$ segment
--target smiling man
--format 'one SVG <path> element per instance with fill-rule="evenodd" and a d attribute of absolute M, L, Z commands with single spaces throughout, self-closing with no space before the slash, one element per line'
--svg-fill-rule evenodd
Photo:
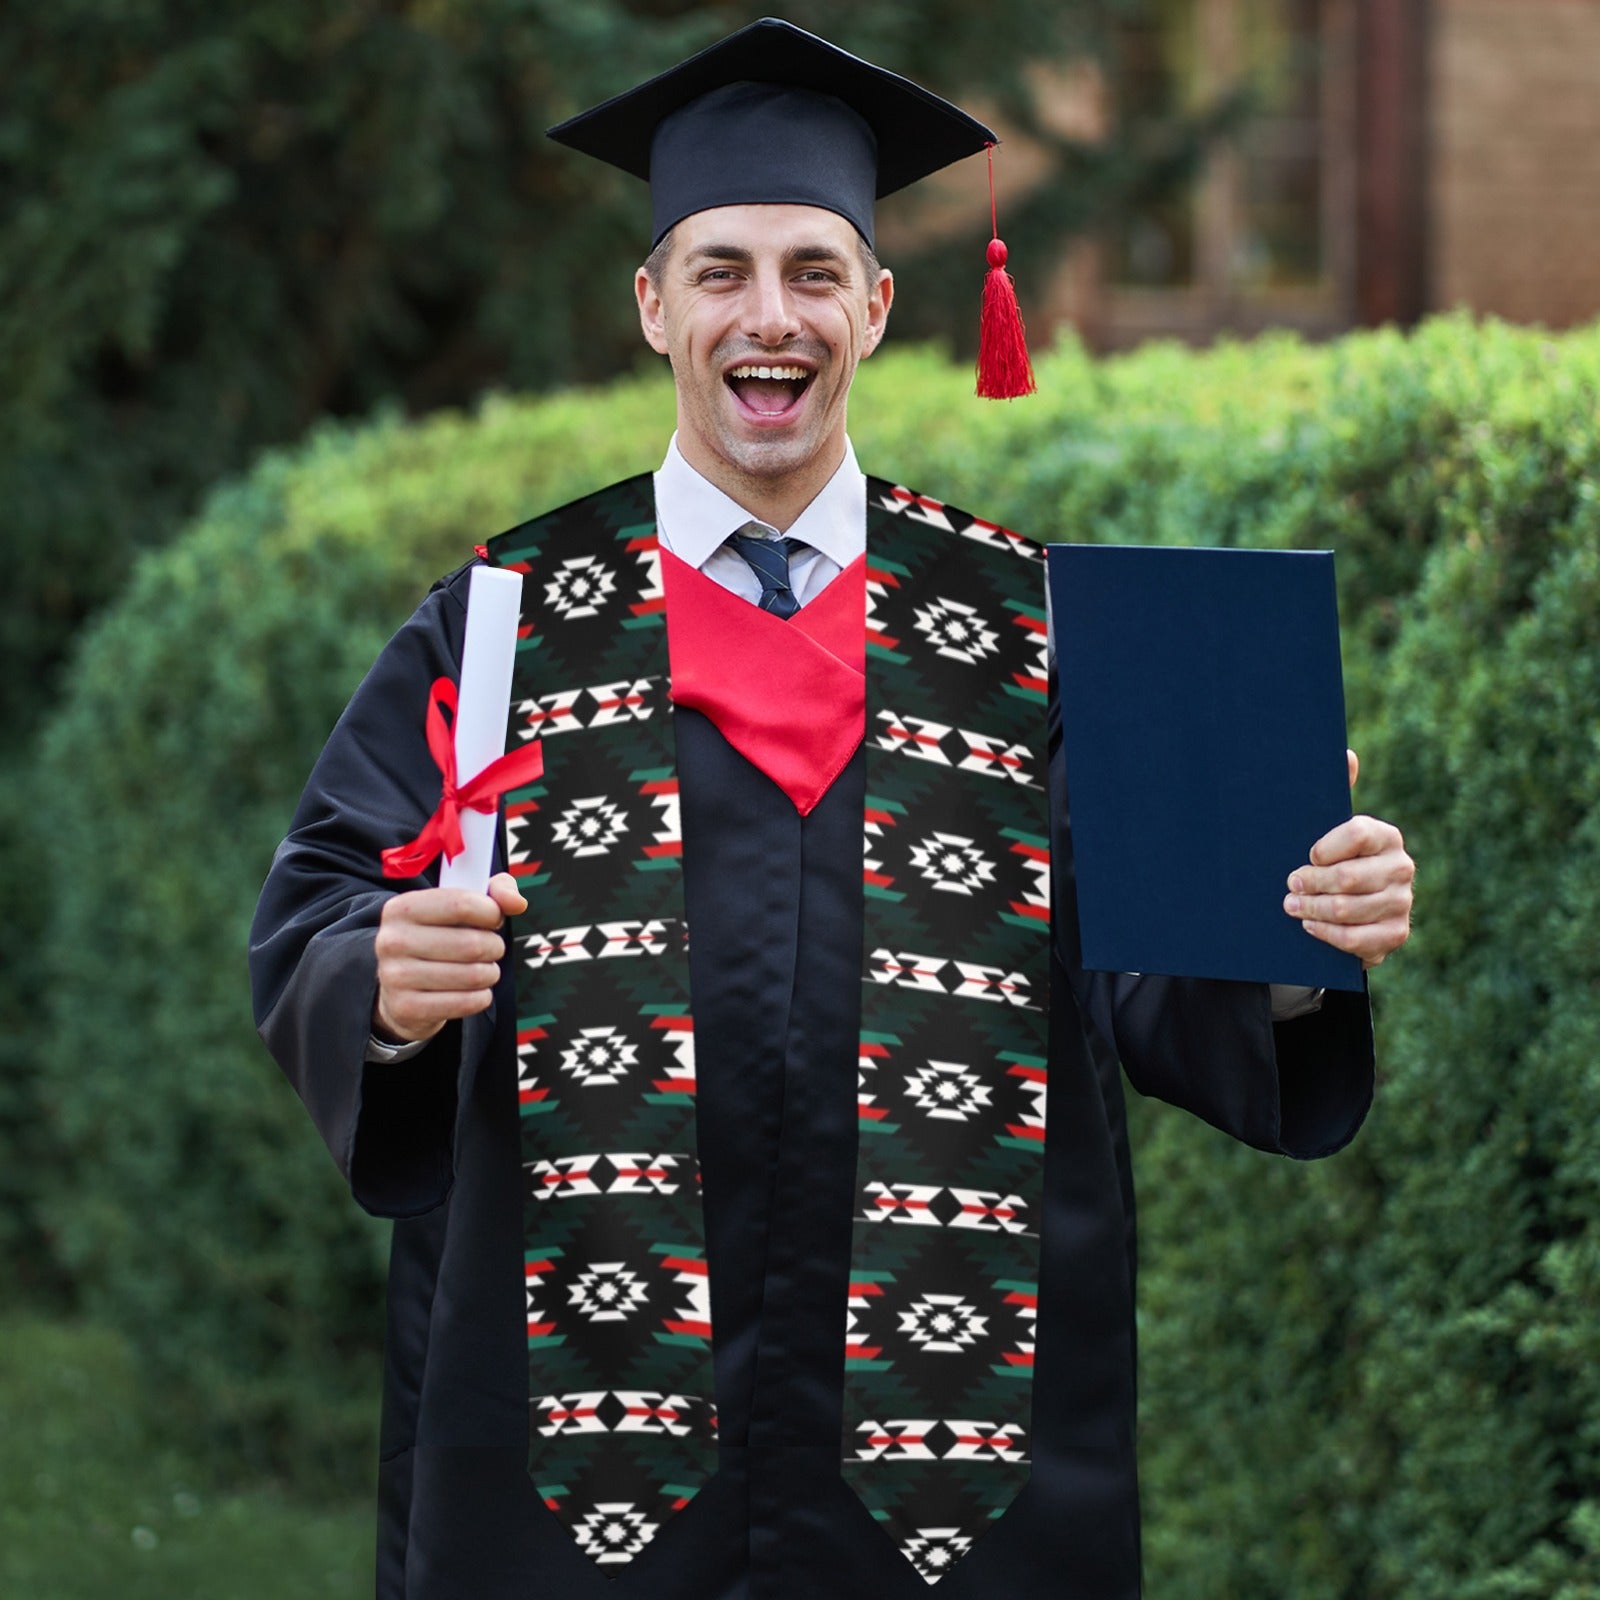
<path fill-rule="evenodd" d="M 873 198 L 984 146 L 990 132 L 932 94 L 769 20 L 555 130 L 555 137 L 650 180 L 654 247 L 634 282 L 643 334 L 674 373 L 678 426 L 661 466 L 493 539 L 487 559 L 527 574 L 511 739 L 543 741 L 545 776 L 506 805 L 501 872 L 484 896 L 383 879 L 380 851 L 417 833 L 440 795 L 422 724 L 431 682 L 459 674 L 467 568 L 441 582 L 384 652 L 328 741 L 264 891 L 251 946 L 258 1020 L 362 1205 L 394 1219 L 377 1592 L 386 1600 L 908 1600 L 929 1590 L 970 1600 L 1131 1600 L 1138 1592 L 1131 1188 L 1118 1058 L 1136 1084 L 1262 1149 L 1305 1158 L 1336 1150 L 1356 1132 L 1373 1090 L 1366 997 L 1081 970 L 1039 545 L 921 494 L 861 473 L 845 431 L 852 378 L 883 337 L 894 285 L 872 253 Z M 1373 965 L 1407 937 L 1412 866 L 1393 827 L 1359 816 L 1285 863 L 1288 914 Z"/>

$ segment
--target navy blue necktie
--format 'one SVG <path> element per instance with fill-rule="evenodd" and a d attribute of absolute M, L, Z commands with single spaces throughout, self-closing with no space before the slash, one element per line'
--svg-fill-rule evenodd
<path fill-rule="evenodd" d="M 789 562 L 794 552 L 805 547 L 804 541 L 785 537 L 767 538 L 740 531 L 730 535 L 727 541 L 753 570 L 761 584 L 759 607 L 786 621 L 800 608 L 790 584 Z"/>

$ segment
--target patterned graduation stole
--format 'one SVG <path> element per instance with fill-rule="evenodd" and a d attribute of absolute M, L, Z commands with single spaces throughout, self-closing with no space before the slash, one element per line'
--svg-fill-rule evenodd
<path fill-rule="evenodd" d="M 947 1573 L 1019 1491 L 1028 1474 L 1047 1047 L 1049 881 L 1043 740 L 1046 685 L 1042 550 L 1006 531 L 882 481 L 868 479 L 865 909 L 857 1197 L 849 1297 L 842 1471 L 875 1517 L 929 1583 Z M 524 525 L 490 543 L 490 560 L 526 574 L 510 740 L 545 739 L 543 780 L 507 798 L 508 863 L 531 902 L 511 933 L 516 962 L 518 1087 L 523 1131 L 531 1473 L 543 1499 L 602 1568 L 619 1572 L 716 1469 L 708 1283 L 696 1161 L 694 1053 L 667 646 L 651 477 L 644 474 Z"/>

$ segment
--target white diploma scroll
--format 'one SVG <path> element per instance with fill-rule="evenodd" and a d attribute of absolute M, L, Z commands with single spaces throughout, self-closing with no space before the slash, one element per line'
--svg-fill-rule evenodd
<path fill-rule="evenodd" d="M 482 565 L 471 570 L 465 636 L 454 736 L 458 783 L 463 785 L 505 752 L 511 685 L 520 617 L 522 574 Z M 441 858 L 439 886 L 467 888 L 484 894 L 490 878 L 497 821 L 497 815 L 466 808 L 459 814 L 465 849 L 452 861 Z"/>

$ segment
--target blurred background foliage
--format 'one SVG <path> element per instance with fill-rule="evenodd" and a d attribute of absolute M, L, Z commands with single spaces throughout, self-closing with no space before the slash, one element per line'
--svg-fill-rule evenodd
<path fill-rule="evenodd" d="M 279 0 L 222 9 L 173 0 L 32 0 L 0 10 L 0 468 L 10 580 L 0 607 L 0 1242 L 9 1263 L 0 1336 L 0 1592 L 54 1596 L 199 1593 L 232 1551 L 254 1552 L 260 1593 L 357 1594 L 371 1514 L 301 1514 L 247 1486 L 268 1473 L 317 1498 L 366 1484 L 375 1433 L 384 1236 L 353 1207 L 250 1027 L 242 948 L 254 896 L 308 766 L 350 689 L 429 580 L 489 533 L 657 459 L 671 418 L 670 386 L 641 365 L 626 283 L 641 249 L 643 191 L 545 145 L 543 127 L 753 18 L 755 8 L 652 0 Z M 1584 1600 L 1600 1598 L 1600 1259 L 1594 1240 L 1600 1129 L 1600 331 L 1553 337 L 1453 319 L 1312 349 L 1287 338 L 1094 362 L 1070 341 L 1040 359 L 1041 396 L 1016 407 L 980 407 L 964 363 L 913 339 L 969 329 L 988 218 L 979 198 L 971 234 L 900 261 L 894 348 L 861 369 L 852 429 L 867 465 L 1042 536 L 1122 541 L 1336 548 L 1363 806 L 1400 819 L 1423 869 L 1415 940 L 1375 981 L 1384 1073 L 1371 1125 L 1347 1154 L 1306 1169 L 1262 1159 L 1157 1106 L 1135 1107 L 1143 1228 L 1143 1421 L 1149 1593 L 1157 1600 Z M 811 0 L 786 15 L 946 89 L 959 84 L 1054 155 L 1053 175 L 1002 223 L 1017 260 L 1176 183 L 1244 102 L 1224 102 L 1089 148 L 1041 124 L 1023 63 L 1095 54 L 1133 1 L 897 7 Z"/>
<path fill-rule="evenodd" d="M 1592 1223 L 1600 1186 L 1600 909 L 1600 330 L 1551 336 L 1444 318 L 1409 337 L 1365 333 L 1319 349 L 1282 337 L 1197 354 L 1166 345 L 1098 363 L 1070 342 L 1040 360 L 1041 396 L 1022 407 L 980 407 L 966 368 L 927 348 L 880 355 L 859 374 L 852 433 L 872 468 L 1028 529 L 1079 539 L 1337 549 L 1353 741 L 1363 754 L 1362 804 L 1403 820 L 1423 878 L 1414 943 L 1376 979 L 1383 1080 L 1370 1126 L 1347 1154 L 1307 1168 L 1264 1159 L 1159 1106 L 1135 1108 L 1143 1226 L 1143 1419 L 1150 1594 L 1225 1600 L 1575 1600 L 1600 1594 L 1600 1256 Z M 306 1120 L 251 1034 L 240 961 L 254 894 L 306 770 L 349 691 L 432 574 L 457 564 L 477 538 L 653 460 L 671 417 L 670 386 L 644 374 L 598 390 L 486 402 L 476 413 L 323 427 L 213 496 L 181 540 L 143 562 L 124 596 L 92 631 L 45 738 L 44 783 L 60 799 L 42 848 L 48 882 L 43 1093 L 52 1167 L 35 1175 L 52 1249 L 88 1313 L 118 1328 L 188 1434 L 215 1455 L 333 1487 L 367 1470 L 380 1333 L 381 1239 L 348 1201 Z"/>
<path fill-rule="evenodd" d="M 382 402 L 416 413 L 468 402 L 491 386 L 529 390 L 607 377 L 638 362 L 640 347 L 628 284 L 647 243 L 643 186 L 547 143 L 544 128 L 667 65 L 760 14 L 748 4 L 639 0 L 259 0 L 248 6 L 205 7 L 190 0 L 26 0 L 0 11 L 0 59 L 8 69 L 0 126 L 0 495 L 7 507 L 13 578 L 0 605 L 0 717 L 12 742 L 39 714 L 39 669 L 54 670 L 76 626 L 119 585 L 137 552 L 167 537 L 206 486 L 326 415 L 363 415 Z M 1067 138 L 1039 117 L 1030 67 L 1095 53 L 1134 0 L 1086 0 L 1041 9 L 1022 0 L 864 7 L 853 0 L 794 0 L 789 20 L 971 99 L 1050 152 L 1049 175 L 1006 226 L 1016 248 L 1050 244 L 1186 175 L 1207 131 L 1231 114 L 1226 102 L 1137 127 L 1105 144 Z M 903 262 L 902 331 L 972 327 L 989 214 L 977 172 L 967 233 Z"/>

